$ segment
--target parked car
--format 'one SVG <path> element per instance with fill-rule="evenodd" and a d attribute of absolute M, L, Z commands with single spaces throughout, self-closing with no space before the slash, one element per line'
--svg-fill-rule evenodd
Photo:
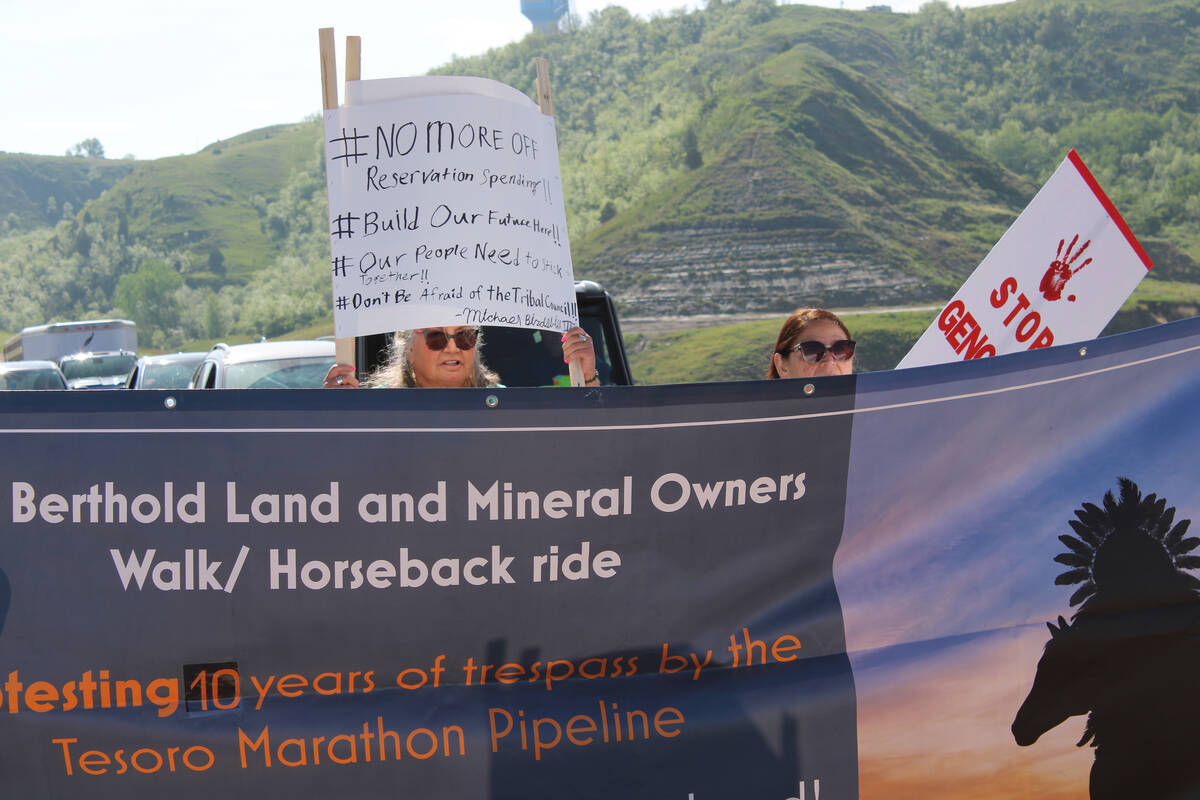
<path fill-rule="evenodd" d="M 205 352 L 178 352 L 180 353 L 140 357 L 126 379 L 125 387 L 129 389 L 170 389 L 187 388 L 197 366 L 205 357 Z"/>
<path fill-rule="evenodd" d="M 67 383 L 61 371 L 53 361 L 41 360 L 30 360 L 26 361 L 0 362 L 0 390 L 67 389 Z"/>
<path fill-rule="evenodd" d="M 59 359 L 58 365 L 71 389 L 104 389 L 123 388 L 127 376 L 134 366 L 137 360 L 136 354 L 129 351 L 112 351 L 110 352 L 83 352 L 65 356 Z"/>
<path fill-rule="evenodd" d="M 188 388 L 210 389 L 219 388 L 320 388 L 327 370 L 335 363 L 335 346 L 332 340 L 301 340 L 268 342 L 238 345 L 216 344 L 206 355 L 193 374 Z"/>

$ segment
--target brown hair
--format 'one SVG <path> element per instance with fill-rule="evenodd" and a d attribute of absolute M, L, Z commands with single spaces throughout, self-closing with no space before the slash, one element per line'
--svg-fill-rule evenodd
<path fill-rule="evenodd" d="M 846 325 L 832 312 L 824 309 L 812 308 L 798 308 L 784 322 L 779 333 L 773 352 L 785 356 L 798 341 L 805 328 L 810 324 L 819 320 L 829 320 L 836 324 L 843 332 L 848 340 L 852 338 Z M 771 379 L 776 379 L 780 377 L 776 369 L 775 361 L 772 354 L 766 378 Z"/>

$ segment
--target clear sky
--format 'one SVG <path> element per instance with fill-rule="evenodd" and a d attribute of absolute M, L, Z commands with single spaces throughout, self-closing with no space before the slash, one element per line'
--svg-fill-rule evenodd
<path fill-rule="evenodd" d="M 194 152 L 214 141 L 268 125 L 293 122 L 321 109 L 317 30 L 334 26 L 341 72 L 345 35 L 363 36 L 362 72 L 365 78 L 421 74 L 459 55 L 474 55 L 522 38 L 532 27 L 519 10 L 519 0 L 358 0 L 344 4 L 306 0 L 209 0 L 202 5 L 151 0 L 0 0 L 0 107 L 5 108 L 0 129 L 0 151 L 60 155 L 83 138 L 98 137 L 109 157 L 153 158 Z M 616 3 L 643 17 L 681 7 L 696 8 L 699 0 L 575 0 L 576 11 L 582 16 Z M 852 9 L 883 2 L 898 12 L 916 11 L 922 0 L 810 0 L 810 4 Z M 997 0 L 952 0 L 951 5 L 974 6 Z"/>

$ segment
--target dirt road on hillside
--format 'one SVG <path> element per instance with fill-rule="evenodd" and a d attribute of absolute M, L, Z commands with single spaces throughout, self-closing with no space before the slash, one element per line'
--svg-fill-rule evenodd
<path fill-rule="evenodd" d="M 647 317 L 620 317 L 620 323 L 623 335 L 637 334 L 654 335 L 683 330 L 726 325 L 774 318 L 782 323 L 787 314 L 779 313 L 748 312 L 736 314 L 708 314 L 689 316 Z M 848 309 L 833 309 L 839 317 L 892 312 L 935 311 L 941 309 L 942 304 L 934 305 Z"/>

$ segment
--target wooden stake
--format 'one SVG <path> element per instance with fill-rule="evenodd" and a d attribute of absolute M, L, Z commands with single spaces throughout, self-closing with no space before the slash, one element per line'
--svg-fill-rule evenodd
<path fill-rule="evenodd" d="M 330 109 L 338 107 L 336 68 L 336 61 L 333 28 L 320 28 L 319 32 L 323 109 Z"/>
<path fill-rule="evenodd" d="M 320 28 L 319 35 L 323 108 L 327 110 L 338 107 L 335 45 L 333 28 Z M 355 365 L 355 339 L 351 337 L 335 339 L 335 361 L 340 364 Z M 349 38 L 357 39 L 359 37 L 348 37 L 347 55 L 348 61 L 347 73 L 349 76 Z"/>
<path fill-rule="evenodd" d="M 359 80 L 361 76 L 361 36 L 346 36 L 346 83 Z"/>
<path fill-rule="evenodd" d="M 553 103 L 549 74 L 548 60 L 544 57 L 536 57 L 534 61 L 536 69 L 536 85 L 538 104 L 541 113 L 554 117 Z M 575 359 L 568 363 L 571 386 L 578 387 L 586 385 L 586 379 L 583 374 L 582 359 Z"/>
<path fill-rule="evenodd" d="M 554 113 L 551 92 L 548 61 L 545 57 L 535 57 L 538 102 L 539 108 L 543 114 L 553 117 Z"/>

